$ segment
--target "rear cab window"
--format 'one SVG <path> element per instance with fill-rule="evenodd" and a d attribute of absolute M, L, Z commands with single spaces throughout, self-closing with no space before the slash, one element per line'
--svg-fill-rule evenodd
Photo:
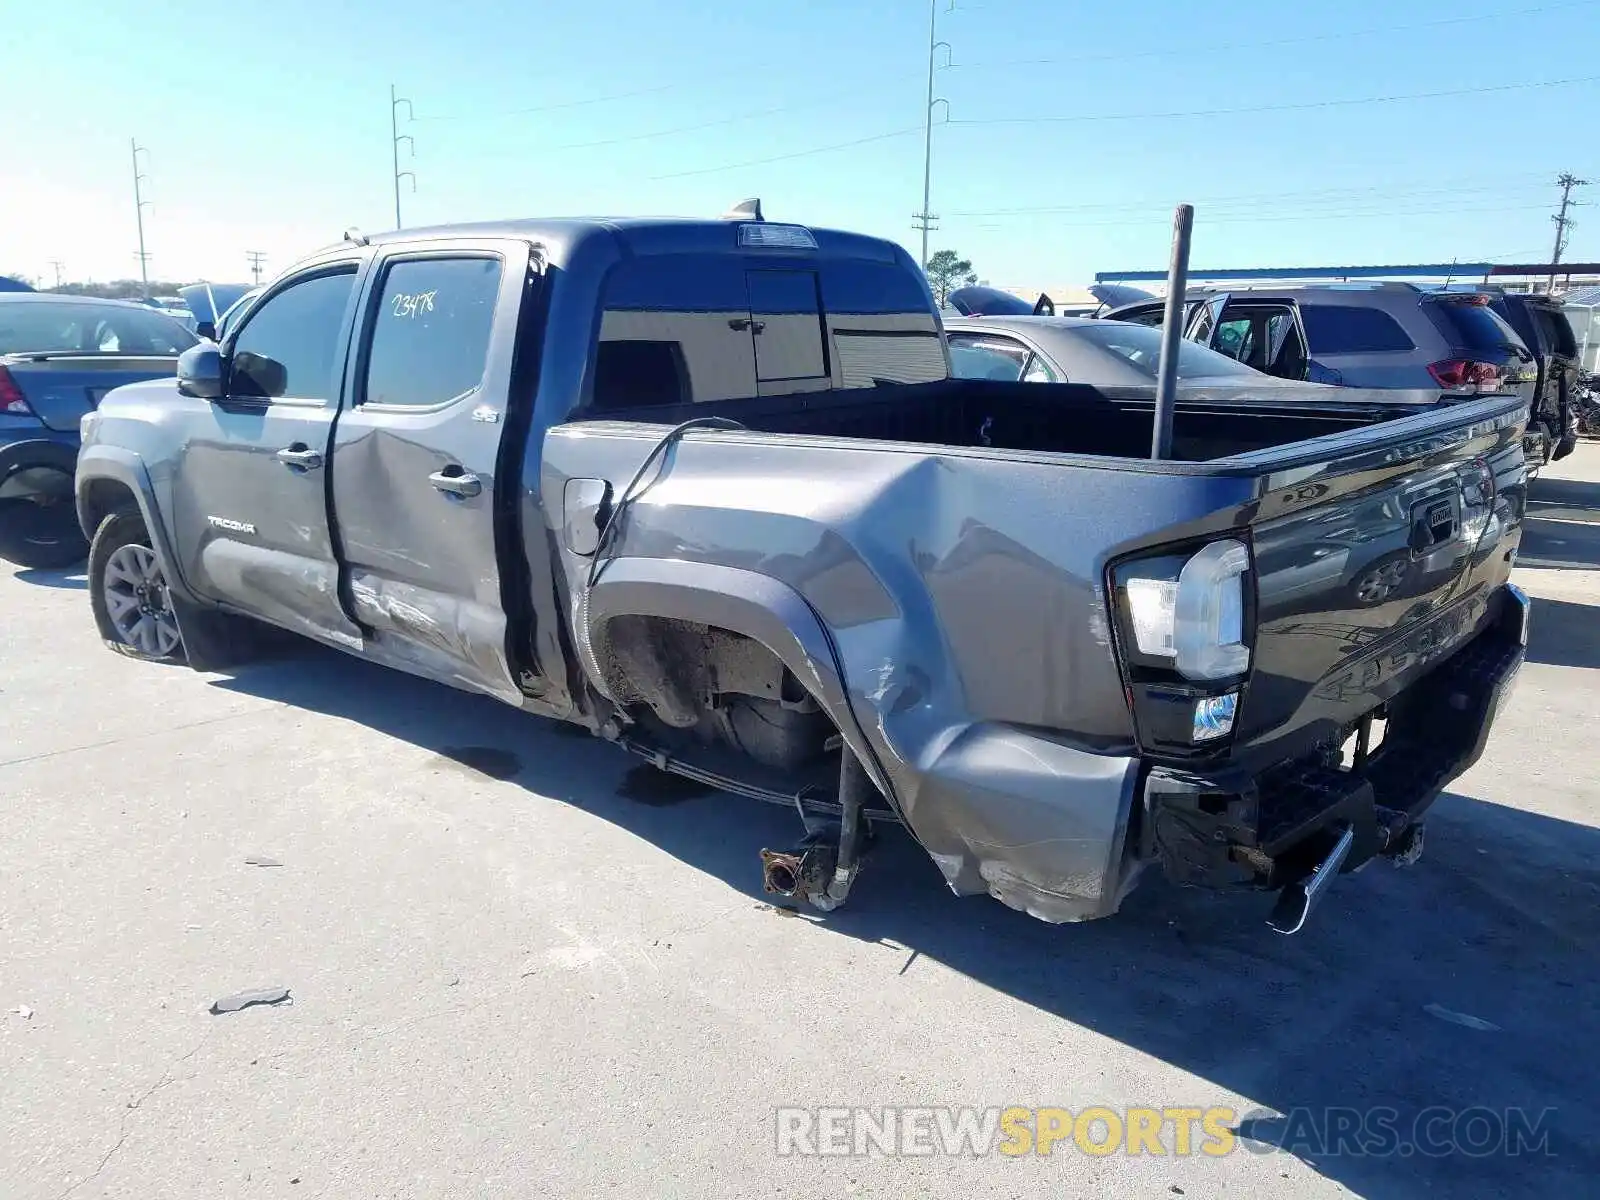
<path fill-rule="evenodd" d="M 916 278 L 897 265 L 820 256 L 816 262 L 740 255 L 668 254 L 639 257 L 617 265 L 606 282 L 589 403 L 595 410 L 610 411 L 875 386 L 879 382 L 908 383 L 945 379 L 949 373 L 937 320 Z"/>

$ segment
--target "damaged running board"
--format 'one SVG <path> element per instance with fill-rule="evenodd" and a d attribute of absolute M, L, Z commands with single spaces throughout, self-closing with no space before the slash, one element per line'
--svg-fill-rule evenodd
<path fill-rule="evenodd" d="M 1277 932 L 1287 935 L 1298 933 L 1304 926 L 1313 908 L 1325 893 L 1348 857 L 1354 842 L 1354 830 L 1347 825 L 1330 851 L 1307 878 L 1283 889 L 1266 923 Z"/>

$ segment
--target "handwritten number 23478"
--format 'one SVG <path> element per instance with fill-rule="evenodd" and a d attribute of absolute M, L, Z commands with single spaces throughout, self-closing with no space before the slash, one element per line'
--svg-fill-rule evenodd
<path fill-rule="evenodd" d="M 398 318 L 414 318 L 422 314 L 433 311 L 436 289 L 424 293 L 410 294 L 401 293 L 394 296 L 392 302 L 392 314 Z"/>

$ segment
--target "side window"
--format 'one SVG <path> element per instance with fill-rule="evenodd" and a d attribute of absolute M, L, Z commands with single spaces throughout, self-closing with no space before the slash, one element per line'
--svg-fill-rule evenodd
<path fill-rule="evenodd" d="M 290 285 L 254 307 L 231 345 L 229 392 L 239 396 L 311 400 L 326 403 L 335 400 L 339 388 L 335 376 L 343 320 L 355 278 L 354 269 L 317 276 Z"/>
<path fill-rule="evenodd" d="M 1063 381 L 1056 371 L 1039 354 L 1034 354 L 1028 362 L 1027 367 L 1022 377 L 1022 382 L 1033 383 L 1055 383 Z"/>
<path fill-rule="evenodd" d="M 502 274 L 502 262 L 496 258 L 440 258 L 397 261 L 387 268 L 372 328 L 363 403 L 423 407 L 449 402 L 477 388 L 484 374 Z"/>
<path fill-rule="evenodd" d="M 610 410 L 752 397 L 756 392 L 754 336 L 743 262 L 730 256 L 665 255 L 636 258 L 619 265 L 608 280 L 591 386 L 591 405 Z"/>
<path fill-rule="evenodd" d="M 1252 319 L 1248 316 L 1234 316 L 1219 323 L 1212 347 L 1217 351 L 1239 361 L 1247 361 L 1253 347 Z"/>
<path fill-rule="evenodd" d="M 1539 329 L 1543 340 L 1549 344 L 1553 353 L 1567 357 L 1577 357 L 1577 341 L 1570 322 L 1563 312 L 1536 307 L 1533 309 L 1535 322 Z"/>
<path fill-rule="evenodd" d="M 1030 352 L 1021 344 L 1008 339 L 985 335 L 955 333 L 949 336 L 950 356 L 953 373 L 958 378 L 1016 382 L 1021 379 Z"/>
<path fill-rule="evenodd" d="M 1160 327 L 1164 322 L 1164 305 L 1153 305 L 1121 316 L 1116 319 L 1152 327 Z"/>
<path fill-rule="evenodd" d="M 1311 354 L 1407 352 L 1417 348 L 1412 339 L 1395 319 L 1380 309 L 1346 305 L 1305 304 L 1300 306 Z"/>

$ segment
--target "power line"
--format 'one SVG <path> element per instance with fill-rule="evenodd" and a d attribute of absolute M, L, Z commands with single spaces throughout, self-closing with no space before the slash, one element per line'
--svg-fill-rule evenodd
<path fill-rule="evenodd" d="M 417 122 L 444 123 L 471 120 L 487 120 L 568 110 L 651 96 L 682 89 L 690 83 L 701 84 L 707 82 L 703 77 L 691 80 L 679 79 L 655 86 L 564 101 L 507 109 L 440 115 L 426 115 L 414 118 Z M 723 77 L 724 84 L 733 79 L 747 79 L 751 73 L 769 70 L 785 64 L 752 64 L 739 74 Z M 881 82 L 882 76 L 875 73 L 873 79 Z"/>
<path fill-rule="evenodd" d="M 419 122 L 451 122 L 465 120 L 483 120 L 564 110 L 659 94 L 681 87 L 682 83 L 670 83 L 664 85 L 589 98 L 507 110 L 434 116 L 413 117 L 412 120 Z"/>
<path fill-rule="evenodd" d="M 1090 123 L 1105 121 L 1131 121 L 1225 116 L 1284 111 L 1298 111 L 1414 101 L 1577 85 L 1600 81 L 1600 75 L 1557 80 L 1522 82 L 1451 90 L 1281 104 L 1274 104 L 1212 109 L 1137 113 L 1077 114 L 1054 116 L 1014 117 L 952 120 L 949 124 L 960 126 L 976 126 Z"/>
<path fill-rule="evenodd" d="M 610 138 L 540 147 L 541 152 L 548 152 L 587 149 L 639 142 L 716 128 L 793 111 L 819 107 L 837 102 L 841 95 L 742 113 L 714 120 L 643 133 L 626 135 Z"/>
<path fill-rule="evenodd" d="M 1308 224 L 1332 220 L 1450 216 L 1467 214 L 1540 211 L 1544 205 L 1522 205 L 1454 208 L 1431 207 L 1412 209 L 1375 208 L 1370 210 L 1317 213 L 1282 213 L 1275 215 L 1263 215 L 1257 212 L 1207 212 L 1206 225 L 1247 222 L 1255 223 L 1292 221 Z M 1148 216 L 1120 220 L 1100 221 L 1069 221 L 1052 223 L 1052 229 L 1119 228 L 1149 226 L 1157 220 L 1159 214 L 1153 213 Z"/>
<path fill-rule="evenodd" d="M 1282 201 L 1306 198 L 1313 202 L 1324 201 L 1333 206 L 1391 197 L 1402 200 L 1433 195 L 1497 194 L 1502 195 L 1532 193 L 1537 187 L 1531 184 L 1477 186 L 1454 185 L 1424 188 L 1398 187 L 1391 185 L 1320 188 L 1272 193 L 1247 193 L 1196 198 L 1195 203 L 1207 205 L 1208 215 L 1213 204 L 1228 207 L 1260 205 L 1267 208 L 1280 207 Z M 964 210 L 951 213 L 952 217 L 1016 217 L 1100 211 L 1116 211 L 1144 207 L 1168 209 L 1172 206 L 1167 199 L 1137 199 L 1079 204 L 1018 207 L 990 210 Z"/>
<path fill-rule="evenodd" d="M 1083 114 L 1056 116 L 948 120 L 945 125 L 972 126 L 1055 124 L 1107 121 L 1128 121 L 1238 115 L 1252 113 L 1333 108 L 1370 104 L 1393 103 L 1576 85 L 1600 81 L 1600 75 L 1549 81 L 1537 81 L 1442 91 L 1297 103 L 1155 113 Z M 924 126 L 911 127 L 780 155 L 651 177 L 652 181 L 698 176 L 802 158 L 923 132 Z"/>
<path fill-rule="evenodd" d="M 764 158 L 650 177 L 651 181 L 667 180 L 705 175 L 803 158 L 919 133 L 923 131 L 920 125 L 846 141 Z"/>
<path fill-rule="evenodd" d="M 1587 186 L 1589 181 L 1578 178 L 1569 173 L 1564 172 L 1557 178 L 1557 184 L 1562 190 L 1559 212 L 1551 218 L 1556 225 L 1557 231 L 1551 261 L 1551 270 L 1549 280 L 1549 290 L 1553 292 L 1557 273 L 1556 269 L 1567 242 L 1567 231 L 1574 222 L 1567 214 L 1572 190 L 1577 187 Z"/>
<path fill-rule="evenodd" d="M 1032 59 L 1000 60 L 967 64 L 955 63 L 953 68 L 966 70 L 1033 65 L 1059 65 L 1123 61 L 1180 56 L 1187 57 L 1235 50 L 1272 48 L 1337 40 L 1347 40 L 1392 33 L 1409 32 L 1453 25 L 1514 18 L 1589 6 L 1590 0 L 1574 0 L 1572 2 L 1449 18 L 1417 23 L 1250 42 L 1238 42 L 1196 47 L 1188 45 L 1166 49 L 1108 54 Z"/>

